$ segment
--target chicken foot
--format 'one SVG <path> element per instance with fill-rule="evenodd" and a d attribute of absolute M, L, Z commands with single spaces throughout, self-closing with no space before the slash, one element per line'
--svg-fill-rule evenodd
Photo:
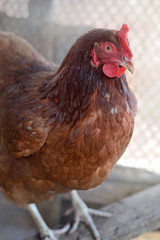
<path fill-rule="evenodd" d="M 41 235 L 42 240 L 57 240 L 57 237 L 61 235 L 66 233 L 69 230 L 70 226 L 69 224 L 65 225 L 62 229 L 55 230 L 51 230 L 47 225 L 44 220 L 40 214 L 38 209 L 36 205 L 34 204 L 29 204 L 26 208 L 29 212 L 33 218 L 40 232 L 40 237 Z"/>
<path fill-rule="evenodd" d="M 75 213 L 75 219 L 74 223 L 69 231 L 69 233 L 72 233 L 76 231 L 80 222 L 81 221 L 85 222 L 89 227 L 93 235 L 95 240 L 101 240 L 99 232 L 96 226 L 93 221 L 92 217 L 89 215 L 94 215 L 102 217 L 111 217 L 112 215 L 111 213 L 107 212 L 105 212 L 89 208 L 87 206 L 83 201 L 78 194 L 76 190 L 74 190 L 69 194 L 71 194 L 72 204 L 73 204 L 73 208 L 68 210 L 66 213 L 66 215 L 67 215 L 73 212 Z"/>

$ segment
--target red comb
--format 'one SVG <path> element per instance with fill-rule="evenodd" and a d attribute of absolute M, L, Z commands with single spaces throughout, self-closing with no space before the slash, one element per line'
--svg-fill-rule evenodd
<path fill-rule="evenodd" d="M 118 31 L 117 36 L 122 39 L 126 38 L 127 36 L 127 34 L 129 30 L 129 28 L 127 24 L 123 24 L 120 30 Z"/>
<path fill-rule="evenodd" d="M 117 37 L 121 40 L 122 45 L 128 55 L 128 60 L 132 58 L 133 56 L 133 55 L 127 41 L 127 34 L 129 30 L 129 28 L 127 24 L 123 24 L 121 28 L 117 33 Z"/>

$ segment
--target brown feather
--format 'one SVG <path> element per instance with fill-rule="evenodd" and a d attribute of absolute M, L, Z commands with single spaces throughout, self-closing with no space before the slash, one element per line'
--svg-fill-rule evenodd
<path fill-rule="evenodd" d="M 116 32 L 103 29 L 96 29 L 86 34 L 77 40 L 65 58 L 58 70 L 43 58 L 27 43 L 13 35 L 0 34 L 0 42 L 2 37 L 5 36 L 5 41 L 2 48 L 0 46 L 0 56 L 4 53 L 5 45 L 9 46 L 10 50 L 14 47 L 13 55 L 17 62 L 12 61 L 10 52 L 7 58 L 7 71 L 3 67 L 2 57 L 0 60 L 0 79 L 1 87 L 0 92 L 3 88 L 3 93 L 0 97 L 0 109 L 2 113 L 0 119 L 0 152 L 1 156 L 0 165 L 0 173 L 2 177 L 0 180 L 0 184 L 6 196 L 19 205 L 25 205 L 31 202 L 38 202 L 46 199 L 50 199 L 55 193 L 65 192 L 75 189 L 90 189 L 100 184 L 108 177 L 116 162 L 121 156 L 125 150 L 129 142 L 132 135 L 134 124 L 134 118 L 136 110 L 136 100 L 126 81 L 125 75 L 119 78 L 107 78 L 102 71 L 102 65 L 98 68 L 94 68 L 91 63 L 92 59 L 91 52 L 95 42 L 104 41 L 111 41 L 119 48 L 118 42 L 116 38 Z M 11 74 L 14 67 L 14 75 Z"/>

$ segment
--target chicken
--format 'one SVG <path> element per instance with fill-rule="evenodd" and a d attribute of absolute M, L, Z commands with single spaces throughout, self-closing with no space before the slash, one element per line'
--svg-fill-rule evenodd
<path fill-rule="evenodd" d="M 47 227 L 34 204 L 46 200 L 52 199 L 55 194 L 72 191 L 71 195 L 77 218 L 71 232 L 77 229 L 80 219 L 85 217 L 87 223 L 93 231 L 95 239 L 100 239 L 99 233 L 89 213 L 107 216 L 111 214 L 88 209 L 75 190 L 85 190 L 93 188 L 100 184 L 108 177 L 114 166 L 125 150 L 132 136 L 136 111 L 136 100 L 132 91 L 129 87 L 125 75 L 125 70 L 133 71 L 132 54 L 127 37 L 129 27 L 124 23 L 119 31 L 103 29 L 93 29 L 79 38 L 71 48 L 59 67 L 50 63 L 44 58 L 27 42 L 11 33 L 0 32 L 0 153 L 0 186 L 6 198 L 12 200 L 16 205 L 28 208 L 39 228 L 43 239 L 56 239 L 56 234 Z M 68 231 L 68 225 L 62 232 Z"/>

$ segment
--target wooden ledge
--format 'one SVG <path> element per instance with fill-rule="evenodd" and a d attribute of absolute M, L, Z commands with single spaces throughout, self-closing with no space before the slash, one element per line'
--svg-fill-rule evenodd
<path fill-rule="evenodd" d="M 160 184 L 154 186 L 125 198 L 118 202 L 114 203 L 102 208 L 104 210 L 112 213 L 113 215 L 110 219 L 99 218 L 94 218 L 95 222 L 101 234 L 102 240 L 130 240 L 146 232 L 152 231 L 160 227 Z M 59 239 L 64 240 L 93 240 L 88 230 L 85 226 L 81 224 L 77 233 L 70 235 L 63 236 Z M 24 240 L 41 240 L 37 236 Z"/>

